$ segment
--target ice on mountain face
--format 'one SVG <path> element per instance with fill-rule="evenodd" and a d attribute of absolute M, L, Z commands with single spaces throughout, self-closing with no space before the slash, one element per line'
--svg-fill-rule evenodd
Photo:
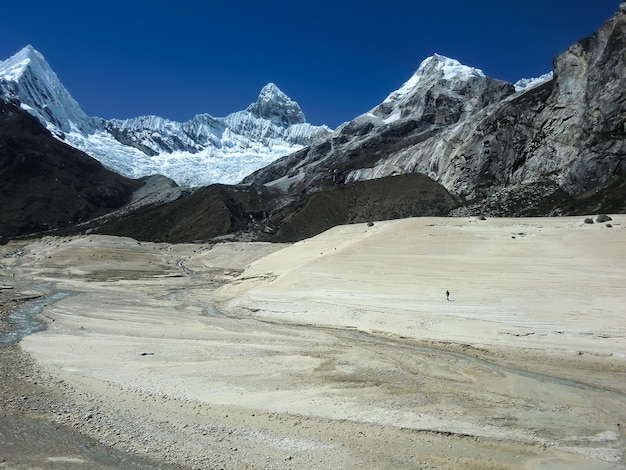
<path fill-rule="evenodd" d="M 539 77 L 533 78 L 526 78 L 518 80 L 514 85 L 516 92 L 524 91 L 533 88 L 546 82 L 553 79 L 553 71 L 548 73 L 544 74 Z"/>
<path fill-rule="evenodd" d="M 39 57 L 44 58 L 32 46 L 28 45 L 16 54 L 5 61 L 0 61 L 0 77 L 7 81 L 13 81 L 19 78 L 33 59 Z"/>
<path fill-rule="evenodd" d="M 383 102 L 387 102 L 394 101 L 406 95 L 412 91 L 417 86 L 420 81 L 420 76 L 416 73 L 406 82 L 397 90 L 391 93 Z"/>
<path fill-rule="evenodd" d="M 139 178 L 145 176 L 160 174 L 172 179 L 182 186 L 189 187 L 204 186 L 218 182 L 226 184 L 236 184 L 249 174 L 283 156 L 301 148 L 301 146 L 289 146 L 277 140 L 270 148 L 259 144 L 253 145 L 249 143 L 247 147 L 234 141 L 224 143 L 220 149 L 208 147 L 198 152 L 178 151 L 149 156 L 137 149 L 122 144 L 103 131 L 99 131 L 86 137 L 80 133 L 68 133 L 64 136 L 66 142 L 90 155 L 100 155 L 102 164 L 129 178 Z M 227 133 L 226 141 L 236 136 L 232 133 Z"/>
<path fill-rule="evenodd" d="M 134 161 L 134 165 L 143 174 L 162 173 L 184 186 L 202 186 L 216 182 L 231 184 L 240 181 L 244 177 L 278 158 L 298 150 L 330 132 L 329 128 L 314 126 L 307 123 L 294 124 L 286 127 L 271 120 L 261 118 L 248 111 L 240 111 L 221 118 L 215 118 L 207 114 L 199 115 L 184 124 L 153 116 L 149 116 L 126 120 L 110 120 L 105 123 L 106 130 L 118 140 L 145 153 Z"/>
<path fill-rule="evenodd" d="M 306 119 L 299 105 L 288 97 L 273 83 L 269 83 L 262 89 L 256 102 L 250 105 L 246 110 L 254 115 L 286 126 L 305 123 Z"/>
<path fill-rule="evenodd" d="M 156 174 L 167 176 L 183 186 L 203 186 L 214 183 L 235 184 L 251 173 L 281 157 L 294 152 L 331 132 L 327 127 L 314 126 L 304 122 L 287 125 L 284 119 L 278 120 L 265 118 L 247 110 L 233 113 L 223 118 L 215 118 L 207 114 L 198 115 L 188 122 L 180 123 L 153 116 L 149 116 L 126 120 L 111 120 L 104 123 L 105 130 L 127 148 L 132 147 L 133 165 L 131 175 L 128 168 L 123 168 L 127 175 L 133 177 Z M 104 147 L 90 149 L 91 155 L 100 154 L 102 163 L 117 170 L 126 159 L 127 150 L 119 149 L 115 161 L 102 151 Z M 287 103 L 287 109 L 300 109 L 298 105 L 287 98 L 277 101 Z M 280 115 L 276 100 L 270 100 L 274 115 Z M 276 87 L 280 97 L 285 95 Z"/>
<path fill-rule="evenodd" d="M 465 81 L 475 77 L 484 78 L 485 76 L 482 70 L 464 65 L 458 61 L 435 53 L 434 55 L 424 60 L 417 69 L 415 76 L 442 78 L 448 81 Z"/>
<path fill-rule="evenodd" d="M 447 59 L 445 64 L 443 67 L 443 76 L 445 80 L 466 80 L 473 77 L 485 77 L 485 74 L 479 69 L 466 66 L 462 65 L 457 61 L 451 59 Z"/>
<path fill-rule="evenodd" d="M 389 124 L 399 120 L 401 117 L 401 113 L 399 110 L 395 110 L 390 116 L 383 120 L 387 124 Z"/>
<path fill-rule="evenodd" d="M 262 89 L 257 100 L 244 111 L 237 112 L 223 118 L 216 118 L 206 114 L 197 115 L 192 120 L 182 123 L 155 116 L 146 116 L 124 120 L 107 120 L 87 117 L 60 82 L 41 54 L 29 46 L 0 64 L 0 97 L 19 101 L 21 107 L 36 117 L 59 139 L 97 159 L 108 168 L 128 177 L 135 178 L 157 174 L 165 175 L 184 186 L 203 186 L 214 183 L 235 184 L 249 174 L 283 156 L 296 151 L 331 132 L 328 127 L 308 124 L 298 104 L 285 95 L 276 85 L 270 83 Z"/>
<path fill-rule="evenodd" d="M 13 81 L 17 79 L 21 74 L 25 68 L 31 61 L 28 59 L 24 59 L 20 61 L 13 61 L 13 63 L 8 63 L 0 62 L 0 68 L 2 71 L 3 78 L 8 81 Z"/>
<path fill-rule="evenodd" d="M 0 94 L 9 99 L 16 100 L 25 105 L 30 106 L 29 112 L 39 119 L 45 126 L 54 130 L 65 132 L 78 129 L 82 132 L 88 133 L 95 131 L 95 123 L 93 119 L 86 116 L 78 104 L 63 86 L 42 55 L 29 45 L 10 58 L 0 63 Z"/>

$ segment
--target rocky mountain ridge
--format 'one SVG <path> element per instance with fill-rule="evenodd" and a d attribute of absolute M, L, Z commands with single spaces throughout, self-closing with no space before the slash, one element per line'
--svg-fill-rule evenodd
<path fill-rule="evenodd" d="M 246 109 L 222 118 L 201 114 L 186 122 L 182 123 L 155 116 L 145 116 L 125 120 L 88 117 L 61 83 L 43 56 L 31 46 L 27 46 L 16 54 L 0 64 L 0 97 L 18 104 L 36 117 L 57 138 L 94 157 L 110 169 L 122 175 L 133 178 L 162 173 L 184 186 L 202 186 L 216 182 L 235 183 L 254 170 L 307 145 L 330 132 L 327 127 L 308 124 L 299 105 L 290 99 L 275 85 L 270 83 L 262 89 L 257 100 Z"/>
<path fill-rule="evenodd" d="M 622 4 L 616 14 L 591 37 L 582 40 L 554 59 L 554 75 L 537 85 L 517 91 L 513 85 L 488 78 L 481 72 L 436 55 L 424 61 L 410 80 L 371 111 L 340 127 L 326 138 L 292 155 L 282 158 L 247 177 L 245 183 L 275 186 L 292 193 L 316 191 L 336 184 L 364 181 L 401 174 L 420 173 L 428 175 L 461 200 L 467 208 L 459 212 L 484 212 L 481 203 L 518 190 L 527 192 L 533 186 L 538 192 L 533 198 L 539 200 L 561 191 L 575 197 L 626 174 L 626 99 L 624 93 L 626 86 L 626 4 Z M 495 210 L 490 203 L 489 212 L 495 215 L 515 215 L 506 210 Z M 537 215 L 563 213 L 558 206 Z"/>

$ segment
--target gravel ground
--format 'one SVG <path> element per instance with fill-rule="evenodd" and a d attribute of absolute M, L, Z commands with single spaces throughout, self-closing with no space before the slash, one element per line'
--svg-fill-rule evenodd
<path fill-rule="evenodd" d="M 75 403 L 64 392 L 66 386 L 63 382 L 45 383 L 32 359 L 22 349 L 18 343 L 0 348 L 0 468 L 13 469 L 123 469 L 175 469 L 180 467 L 152 460 L 145 456 L 139 456 L 109 448 L 78 431 L 82 421 L 88 418 L 89 414 Z M 22 299 L 33 296 L 13 289 L 0 289 L 0 335 L 5 334 L 9 327 L 6 318 L 13 308 L 21 303 Z"/>
<path fill-rule="evenodd" d="M 64 384 L 59 384 L 58 388 L 44 385 L 38 381 L 31 359 L 17 345 L 0 348 L 0 434 L 0 468 L 15 469 L 153 469 L 173 469 L 181 467 L 151 460 L 147 457 L 135 455 L 106 447 L 95 440 L 79 432 L 81 416 L 85 419 L 89 416 L 66 396 L 61 393 Z"/>

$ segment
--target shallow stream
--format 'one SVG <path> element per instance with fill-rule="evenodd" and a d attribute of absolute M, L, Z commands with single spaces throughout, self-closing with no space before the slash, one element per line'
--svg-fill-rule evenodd
<path fill-rule="evenodd" d="M 71 295 L 71 293 L 62 291 L 45 296 L 26 301 L 15 308 L 5 319 L 9 327 L 8 332 L 0 335 L 0 347 L 11 345 L 16 343 L 25 336 L 45 329 L 45 322 L 37 316 L 42 312 L 45 307 L 55 303 Z"/>

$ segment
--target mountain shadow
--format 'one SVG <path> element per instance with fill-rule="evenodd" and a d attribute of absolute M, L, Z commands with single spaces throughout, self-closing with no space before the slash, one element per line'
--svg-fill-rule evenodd
<path fill-rule="evenodd" d="M 104 168 L 99 162 L 80 151 L 57 140 L 31 115 L 14 105 L 0 100 L 0 241 L 33 233 L 39 233 L 66 227 L 106 213 L 125 204 L 136 189 L 142 185 L 141 181 L 128 179 Z"/>

